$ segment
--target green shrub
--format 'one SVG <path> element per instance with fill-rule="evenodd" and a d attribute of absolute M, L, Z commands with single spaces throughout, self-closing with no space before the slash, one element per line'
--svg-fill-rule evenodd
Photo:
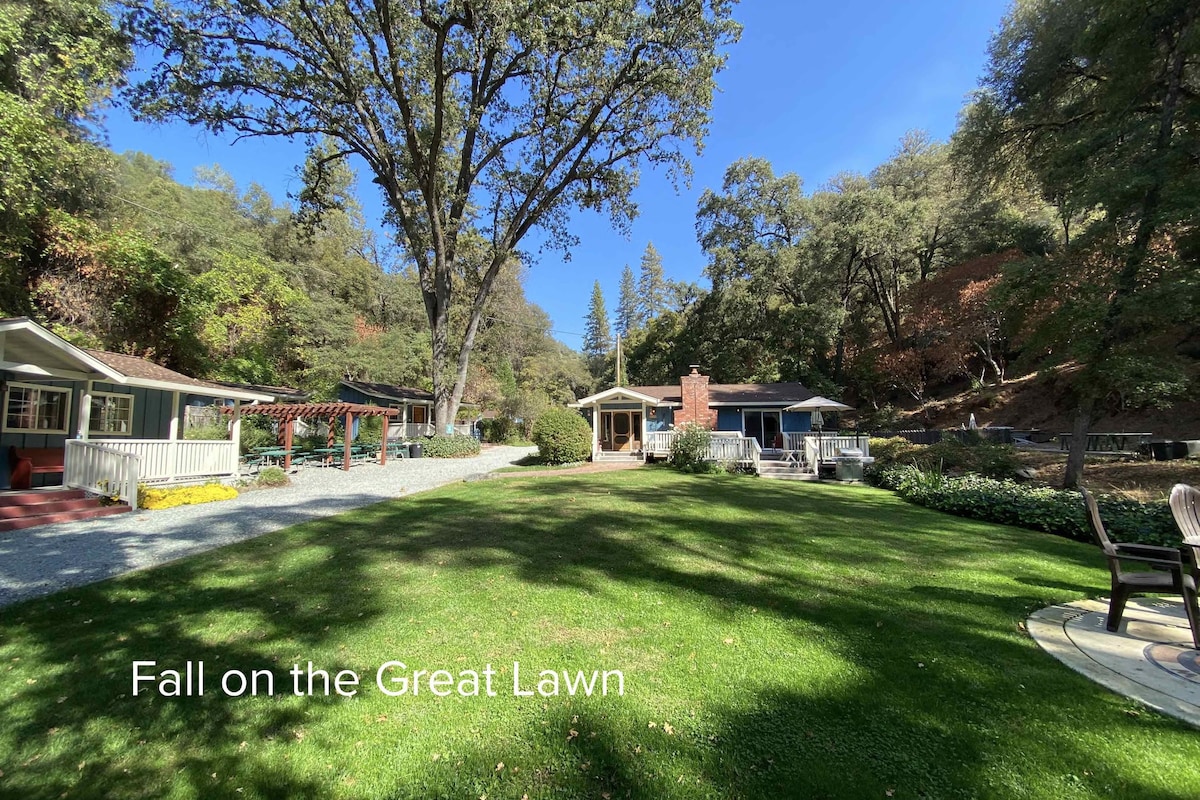
<path fill-rule="evenodd" d="M 669 462 L 672 466 L 685 472 L 704 473 L 720 471 L 720 466 L 708 461 L 707 457 L 711 441 L 711 432 L 700 425 L 689 424 L 680 427 L 672 443 Z"/>
<path fill-rule="evenodd" d="M 461 458 L 474 456 L 480 453 L 480 443 L 474 437 L 458 434 L 445 436 L 426 437 L 420 440 L 423 456 L 433 458 Z"/>
<path fill-rule="evenodd" d="M 539 416 L 532 428 L 532 439 L 539 449 L 539 455 L 546 464 L 555 465 L 588 460 L 592 451 L 592 431 L 587 421 L 577 412 L 566 408 L 556 407 L 547 410 Z"/>
<path fill-rule="evenodd" d="M 869 453 L 875 460 L 876 469 L 882 470 L 898 465 L 911 464 L 919 455 L 922 451 L 922 447 L 914 444 L 902 437 L 896 436 L 887 438 L 873 437 L 869 439 Z"/>
<path fill-rule="evenodd" d="M 229 432 L 227 426 L 223 423 L 214 423 L 185 428 L 183 439 L 188 440 L 227 440 L 229 437 Z"/>
<path fill-rule="evenodd" d="M 1088 542 L 1093 539 L 1085 514 L 1082 496 L 1079 492 L 1024 485 L 1011 480 L 1000 480 L 973 475 L 954 477 L 910 467 L 891 467 L 877 475 L 876 484 L 891 489 L 905 499 L 920 505 L 961 516 L 992 522 L 1029 528 Z M 1096 499 L 1107 531 L 1114 540 L 1175 547 L 1181 540 L 1166 502 L 1146 503 L 1102 495 Z"/>
<path fill-rule="evenodd" d="M 289 481 L 287 474 L 281 467 L 275 466 L 264 467 L 258 474 L 255 483 L 261 486 L 275 487 L 287 485 Z"/>
<path fill-rule="evenodd" d="M 239 441 L 240 453 L 245 454 L 251 452 L 257 447 L 264 447 L 275 444 L 277 440 L 276 435 L 272 429 L 272 420 L 264 415 L 248 415 L 242 419 Z"/>
<path fill-rule="evenodd" d="M 382 417 L 376 416 L 365 416 L 358 419 L 358 433 L 354 440 L 355 443 L 361 445 L 376 445 L 380 443 L 382 439 Z"/>
<path fill-rule="evenodd" d="M 511 418 L 499 416 L 494 418 L 480 420 L 480 428 L 483 441 L 490 443 L 506 443 L 507 439 L 516 432 L 516 425 Z"/>
<path fill-rule="evenodd" d="M 1019 467 L 1013 448 L 1009 445 L 988 442 L 981 437 L 968 443 L 962 442 L 954 438 L 945 439 L 933 445 L 916 445 L 901 437 L 872 438 L 869 444 L 871 456 L 876 460 L 870 473 L 878 474 L 896 466 L 914 466 L 925 472 L 940 472 L 946 474 L 972 473 L 995 478 L 1010 478 Z"/>

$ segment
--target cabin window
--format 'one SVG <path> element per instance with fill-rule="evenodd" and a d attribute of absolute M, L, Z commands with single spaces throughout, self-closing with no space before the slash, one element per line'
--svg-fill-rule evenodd
<path fill-rule="evenodd" d="M 132 395 L 96 392 L 92 395 L 89 428 L 89 432 L 101 434 L 128 435 L 132 434 L 133 408 L 134 399 Z"/>
<path fill-rule="evenodd" d="M 71 392 L 69 388 L 13 383 L 7 386 L 5 397 L 5 431 L 15 433 L 62 434 L 67 432 Z"/>

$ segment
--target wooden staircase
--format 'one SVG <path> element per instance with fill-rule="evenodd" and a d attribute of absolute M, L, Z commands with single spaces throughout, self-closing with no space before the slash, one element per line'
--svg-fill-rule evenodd
<path fill-rule="evenodd" d="M 817 478 L 806 470 L 807 468 L 785 460 L 781 457 L 777 458 L 770 458 L 765 456 L 759 459 L 758 472 L 760 477 L 772 479 L 798 481 L 813 481 Z"/>
<path fill-rule="evenodd" d="M 102 505 L 97 498 L 89 497 L 84 491 L 61 489 L 40 489 L 42 490 L 0 492 L 0 532 L 13 531 L 44 524 L 77 521 L 127 512 L 131 509 L 126 504 Z"/>
<path fill-rule="evenodd" d="M 635 462 L 639 463 L 644 460 L 644 456 L 640 452 L 624 451 L 602 451 L 594 455 L 593 459 L 594 463 L 630 463 Z"/>

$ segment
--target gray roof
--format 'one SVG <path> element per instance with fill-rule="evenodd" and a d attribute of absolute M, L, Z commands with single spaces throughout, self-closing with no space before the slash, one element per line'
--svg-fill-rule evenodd
<path fill-rule="evenodd" d="M 733 384 L 715 384 L 711 382 L 708 386 L 710 403 L 732 404 L 743 403 L 776 403 L 787 405 L 811 398 L 815 394 L 799 382 L 781 382 L 779 383 Z M 682 403 L 680 384 L 663 386 L 632 386 L 627 388 L 636 392 L 658 398 L 661 402 Z"/>
<path fill-rule="evenodd" d="M 370 396 L 397 402 L 434 402 L 434 393 L 421 389 L 384 384 L 361 382 L 343 379 L 340 383 L 349 388 Z"/>

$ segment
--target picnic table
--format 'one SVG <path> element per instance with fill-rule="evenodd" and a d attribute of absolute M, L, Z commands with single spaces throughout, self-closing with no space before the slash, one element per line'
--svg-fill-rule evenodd
<path fill-rule="evenodd" d="M 1152 438 L 1152 433 L 1123 433 L 1088 433 L 1085 450 L 1089 452 L 1136 452 L 1140 444 L 1149 444 Z M 1060 445 L 1060 450 L 1068 450 L 1073 437 L 1072 433 L 1060 433 L 1058 437 Z"/>

